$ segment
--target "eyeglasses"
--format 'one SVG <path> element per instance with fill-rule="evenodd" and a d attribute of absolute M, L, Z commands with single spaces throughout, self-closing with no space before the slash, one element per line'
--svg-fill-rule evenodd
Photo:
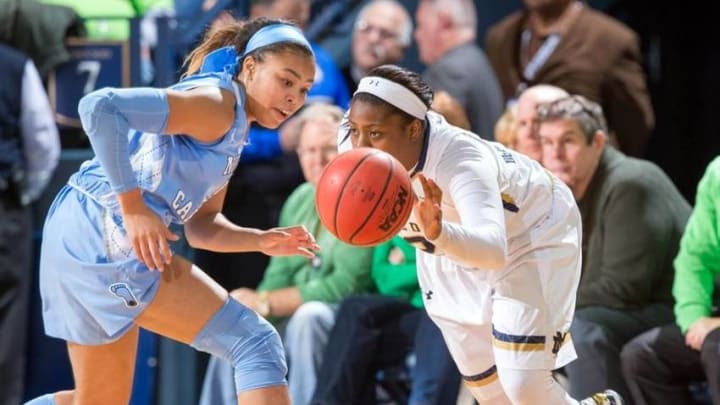
<path fill-rule="evenodd" d="M 334 154 L 337 154 L 337 148 L 338 147 L 334 146 L 321 147 L 323 148 L 317 147 L 299 148 L 295 151 L 300 158 L 318 155 L 326 156 Z"/>
<path fill-rule="evenodd" d="M 364 20 L 358 20 L 355 25 L 355 31 L 356 31 L 365 35 L 369 35 L 373 31 L 377 31 L 378 35 L 381 40 L 387 41 L 396 40 L 399 36 L 399 34 L 384 28 L 372 25 Z"/>

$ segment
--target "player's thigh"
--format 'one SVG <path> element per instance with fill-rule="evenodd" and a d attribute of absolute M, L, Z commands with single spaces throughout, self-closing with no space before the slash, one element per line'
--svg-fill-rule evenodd
<path fill-rule="evenodd" d="M 491 337 L 491 325 L 463 325 L 436 319 L 435 322 L 439 326 L 448 349 L 460 372 L 465 377 L 470 377 L 479 375 L 494 370 L 495 363 Z"/>
<path fill-rule="evenodd" d="M 136 319 L 136 323 L 142 327 L 167 337 L 189 344 L 212 316 L 221 308 L 228 298 L 228 292 L 196 266 L 180 256 L 175 255 L 169 267 L 163 272 L 158 290 L 153 300 L 144 312 Z"/>
<path fill-rule="evenodd" d="M 129 331 L 117 340 L 111 343 L 95 346 L 91 346 L 68 343 L 68 350 L 75 381 L 74 405 L 92 405 L 96 404 L 111 405 L 126 405 L 130 399 L 132 387 L 138 337 L 138 327 L 132 327 Z"/>

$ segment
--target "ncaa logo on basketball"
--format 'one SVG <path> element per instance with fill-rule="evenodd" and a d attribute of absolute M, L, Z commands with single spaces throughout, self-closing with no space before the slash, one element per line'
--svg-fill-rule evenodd
<path fill-rule="evenodd" d="M 409 193 L 404 187 L 400 187 L 399 192 L 392 208 L 391 212 L 383 221 L 380 225 L 379 228 L 384 231 L 388 231 L 395 223 L 402 214 L 405 206 L 408 202 L 409 198 Z"/>

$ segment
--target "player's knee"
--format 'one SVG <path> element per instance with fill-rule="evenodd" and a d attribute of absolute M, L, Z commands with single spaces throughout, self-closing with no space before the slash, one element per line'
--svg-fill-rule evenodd
<path fill-rule="evenodd" d="M 512 403 L 517 405 L 532 404 L 538 404 L 538 398 L 547 398 L 552 389 L 553 384 L 557 384 L 553 379 L 551 371 L 547 370 L 498 369 L 499 378 L 505 393 Z"/>
<path fill-rule="evenodd" d="M 269 323 L 254 312 L 233 299 L 229 299 L 213 316 L 205 325 L 190 345 L 199 350 L 209 353 L 225 360 L 232 364 L 235 370 L 235 377 L 236 389 L 238 393 L 264 387 L 286 384 L 285 378 L 287 369 L 282 343 L 276 331 Z"/>

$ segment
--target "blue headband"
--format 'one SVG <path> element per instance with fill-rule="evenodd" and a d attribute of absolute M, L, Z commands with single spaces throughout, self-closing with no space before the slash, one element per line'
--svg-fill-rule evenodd
<path fill-rule="evenodd" d="M 302 33 L 298 28 L 287 24 L 279 24 L 267 25 L 252 35 L 248 41 L 242 56 L 239 56 L 237 52 L 233 46 L 228 46 L 217 49 L 205 56 L 201 67 L 199 73 L 217 72 L 221 72 L 225 71 L 234 75 L 237 74 L 239 64 L 244 57 L 257 49 L 277 43 L 284 42 L 289 42 L 296 43 L 305 47 L 312 53 L 312 47 Z"/>

